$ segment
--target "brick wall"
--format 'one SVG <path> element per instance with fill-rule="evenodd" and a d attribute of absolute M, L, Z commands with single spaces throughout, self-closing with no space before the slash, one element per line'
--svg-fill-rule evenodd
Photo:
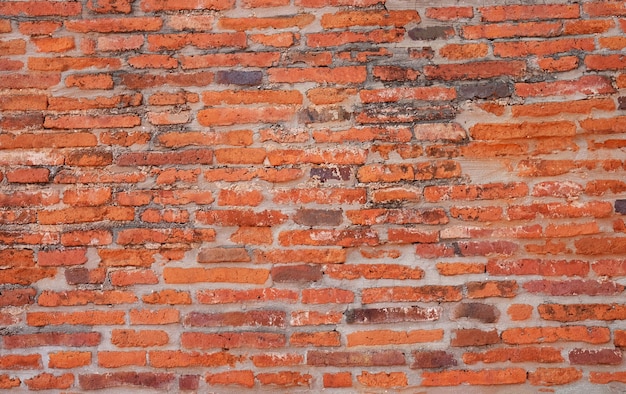
<path fill-rule="evenodd" d="M 0 387 L 21 390 L 59 389 L 80 392 L 99 389 L 190 390 L 226 392 L 273 390 L 296 386 L 302 391 L 356 392 L 472 385 L 464 390 L 484 393 L 485 385 L 499 385 L 499 392 L 600 391 L 625 388 L 626 304 L 623 298 L 626 273 L 626 5 L 625 1 L 541 1 L 499 6 L 496 1 L 344 0 L 84 0 L 80 1 L 1 1 L 0 15 Z"/>

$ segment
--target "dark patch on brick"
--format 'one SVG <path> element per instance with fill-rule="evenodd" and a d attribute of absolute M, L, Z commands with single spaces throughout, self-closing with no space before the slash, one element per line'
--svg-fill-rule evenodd
<path fill-rule="evenodd" d="M 248 85 L 259 85 L 262 81 L 263 76 L 261 71 L 218 71 L 216 75 L 216 82 L 220 84 Z"/>
<path fill-rule="evenodd" d="M 435 369 L 449 367 L 457 365 L 457 360 L 455 359 L 453 354 L 448 353 L 445 351 L 417 351 L 413 353 L 414 358 L 414 362 L 411 366 L 412 369 Z"/>
<path fill-rule="evenodd" d="M 362 124 L 375 123 L 410 123 L 424 121 L 449 120 L 453 119 L 457 112 L 453 106 L 446 104 L 439 104 L 431 103 L 427 105 L 369 105 L 363 108 L 363 111 L 357 116 L 357 121 Z"/>
<path fill-rule="evenodd" d="M 462 100 L 485 99 L 493 99 L 509 97 L 513 94 L 513 86 L 508 83 L 500 81 L 493 81 L 493 82 L 469 84 L 460 86 L 457 88 L 458 98 Z"/>
<path fill-rule="evenodd" d="M 428 321 L 438 320 L 440 316 L 440 310 L 432 308 L 422 308 L 414 306 L 412 307 L 382 308 L 378 309 L 374 308 L 370 309 L 365 308 L 349 310 L 345 312 L 346 320 L 347 324 L 366 324 L 389 323 L 405 322 Z"/>
<path fill-rule="evenodd" d="M 619 97 L 618 100 L 619 105 L 618 109 L 621 110 L 626 110 L 626 96 L 622 97 Z"/>
<path fill-rule="evenodd" d="M 349 180 L 351 175 L 351 171 L 350 167 L 346 166 L 340 166 L 338 167 L 316 167 L 311 169 L 310 174 L 311 178 L 319 179 L 323 183 L 329 180 L 341 180 L 345 181 Z"/>
<path fill-rule="evenodd" d="M 622 351 L 618 349 L 575 349 L 569 352 L 569 359 L 571 364 L 584 365 L 618 365 L 622 363 Z"/>
<path fill-rule="evenodd" d="M 271 270 L 271 275 L 274 282 L 314 282 L 322 279 L 322 271 L 320 265 L 286 265 L 284 266 L 274 266 Z"/>
<path fill-rule="evenodd" d="M 71 285 L 84 284 L 100 284 L 104 283 L 105 279 L 106 273 L 104 269 L 99 269 L 91 270 L 81 267 L 77 268 L 70 268 L 65 270 L 65 276 L 67 283 Z"/>
<path fill-rule="evenodd" d="M 457 305 L 454 311 L 454 319 L 467 318 L 471 319 L 478 320 L 484 323 L 495 323 L 498 319 L 500 314 L 498 310 L 495 306 L 479 303 L 465 303 Z"/>
<path fill-rule="evenodd" d="M 318 366 L 336 366 L 340 367 L 351 366 L 382 366 L 405 365 L 407 360 L 402 352 L 390 350 L 391 351 L 371 352 L 337 352 L 309 351 L 307 354 L 307 365 Z"/>
<path fill-rule="evenodd" d="M 342 107 L 325 107 L 323 108 L 308 108 L 303 110 L 298 113 L 298 121 L 304 124 L 333 122 L 350 120 L 352 113 L 347 111 Z"/>
<path fill-rule="evenodd" d="M 434 50 L 430 47 L 425 47 L 421 48 L 409 48 L 409 57 L 412 59 L 432 59 L 434 56 Z"/>
<path fill-rule="evenodd" d="M 453 28 L 449 26 L 434 26 L 430 27 L 422 28 L 417 28 L 411 29 L 408 33 L 409 37 L 413 40 L 427 40 L 444 39 L 449 37 L 454 36 L 455 32 Z"/>
<path fill-rule="evenodd" d="M 343 221 L 342 210 L 330 210 L 308 209 L 299 209 L 293 218 L 296 223 L 307 226 L 338 226 Z"/>
<path fill-rule="evenodd" d="M 618 213 L 622 214 L 626 214 L 626 200 L 616 200 L 615 203 L 615 212 Z"/>

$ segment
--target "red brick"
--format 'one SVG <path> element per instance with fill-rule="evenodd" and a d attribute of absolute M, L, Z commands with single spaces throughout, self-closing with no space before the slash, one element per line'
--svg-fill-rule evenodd
<path fill-rule="evenodd" d="M 393 350 L 376 352 L 345 352 L 341 351 L 333 352 L 312 350 L 307 352 L 307 365 L 314 366 L 358 367 L 385 366 L 406 365 L 406 359 L 404 354 L 398 351 Z"/>
<path fill-rule="evenodd" d="M 564 80 L 548 82 L 520 83 L 515 83 L 515 88 L 516 94 L 522 97 L 536 97 L 559 96 L 571 95 L 579 93 L 589 95 L 613 93 L 614 89 L 609 78 L 598 75 L 588 75 L 575 80 Z"/>
<path fill-rule="evenodd" d="M 175 284 L 208 282 L 227 283 L 239 283 L 262 284 L 266 282 L 269 276 L 269 271 L 265 269 L 239 268 L 213 268 L 209 269 L 199 268 L 176 268 L 172 267 L 164 269 L 163 276 L 165 283 Z"/>
<path fill-rule="evenodd" d="M 0 270 L 0 281 L 6 284 L 10 284 L 29 285 L 37 282 L 43 279 L 53 277 L 56 275 L 56 268 L 23 268 L 9 268 Z M 0 234 L 0 240 L 2 235 Z"/>
<path fill-rule="evenodd" d="M 590 373 L 589 379 L 591 383 L 600 384 L 607 384 L 613 382 L 619 382 L 621 383 L 626 382 L 626 372 L 594 372 L 596 371 Z"/>
<path fill-rule="evenodd" d="M 31 312 L 27 313 L 27 321 L 29 325 L 38 327 L 50 325 L 61 325 L 65 324 L 78 325 L 120 325 L 125 323 L 125 312 L 121 311 L 81 311 L 77 312 Z"/>
<path fill-rule="evenodd" d="M 584 374 L 581 370 L 574 368 L 538 368 L 533 372 L 529 372 L 528 377 L 529 382 L 533 385 L 540 386 L 551 386 L 568 384 L 580 380 Z"/>
<path fill-rule="evenodd" d="M 554 72 L 569 71 L 578 68 L 579 64 L 579 59 L 575 56 L 563 56 L 558 58 L 548 57 L 541 58 L 537 60 L 538 66 L 543 70 L 547 72 Z"/>
<path fill-rule="evenodd" d="M 423 302 L 445 302 L 460 301 L 462 297 L 461 294 L 461 288 L 457 286 L 446 286 L 428 285 L 430 286 L 412 287 L 404 286 L 367 288 L 362 290 L 362 300 L 363 304 L 382 302 L 414 302 L 418 301 Z"/>
<path fill-rule="evenodd" d="M 302 292 L 302 304 L 321 304 L 344 303 L 352 303 L 354 300 L 354 294 L 352 291 L 333 288 L 329 288 L 325 289 L 304 289 Z"/>
<path fill-rule="evenodd" d="M 252 326 L 285 327 L 285 312 L 269 310 L 254 310 L 256 311 L 242 312 L 206 313 L 193 312 L 187 315 L 184 320 L 184 324 L 193 327 L 210 327 L 233 326 L 237 327 L 244 326 Z"/>
<path fill-rule="evenodd" d="M 320 347 L 337 347 L 341 345 L 340 334 L 335 331 L 330 331 L 328 332 L 296 332 L 292 334 L 289 340 L 290 345 L 296 347 L 307 347 L 311 346 Z"/>
<path fill-rule="evenodd" d="M 363 371 L 362 374 L 357 376 L 358 382 L 367 387 L 394 388 L 403 387 L 408 386 L 408 379 L 405 373 L 401 372 L 395 372 L 387 373 L 383 372 L 377 373 L 370 373 L 366 371 Z"/>
<path fill-rule="evenodd" d="M 293 46 L 299 38 L 299 34 L 285 32 L 283 33 L 274 34 L 270 35 L 260 34 L 255 34 L 249 37 L 255 43 L 270 47 L 279 48 L 287 48 Z"/>
<path fill-rule="evenodd" d="M 283 246 L 308 245 L 309 246 L 342 246 L 347 247 L 367 245 L 374 246 L 380 243 L 378 234 L 373 230 L 289 230 L 280 232 L 278 236 L 279 243 Z"/>
<path fill-rule="evenodd" d="M 127 14 L 131 12 L 132 6 L 132 0 L 90 0 L 87 4 L 88 9 L 96 13 L 101 13 L 105 14 L 112 13 L 120 13 Z"/>
<path fill-rule="evenodd" d="M 120 59 L 114 58 L 64 57 L 53 58 L 35 57 L 31 57 L 28 61 L 28 69 L 36 71 L 54 71 L 81 70 L 89 68 L 96 68 L 105 69 L 103 68 L 118 69 L 121 67 L 121 63 Z"/>
<path fill-rule="evenodd" d="M 116 368 L 130 366 L 146 366 L 146 351 L 99 351 L 97 355 L 98 359 L 98 366 L 106 368 Z"/>
<path fill-rule="evenodd" d="M 228 53 L 204 55 L 180 56 L 181 67 L 184 69 L 195 69 L 211 67 L 227 67 L 232 66 L 261 67 L 269 67 L 277 64 L 281 54 L 274 52 L 260 52 L 256 53 Z"/>
<path fill-rule="evenodd" d="M 479 362 L 488 363 L 509 362 L 520 363 L 527 362 L 550 363 L 559 363 L 564 361 L 560 349 L 549 347 L 521 347 L 519 348 L 502 348 L 489 350 L 479 353 L 468 352 L 463 355 L 463 361 L 467 364 L 474 364 Z"/>
<path fill-rule="evenodd" d="M 268 77 L 270 82 L 283 83 L 312 82 L 324 83 L 341 84 L 360 83 L 365 81 L 367 73 L 365 67 L 355 66 L 341 67 L 329 68 L 325 67 L 309 68 L 273 68 L 268 71 Z"/>
<path fill-rule="evenodd" d="M 22 370 L 41 369 L 41 355 L 37 354 L 28 354 L 26 355 L 8 355 L 0 356 L 0 368 L 4 370 Z"/>
<path fill-rule="evenodd" d="M 483 38 L 490 39 L 507 38 L 530 37 L 553 37 L 561 34 L 562 26 L 561 22 L 521 22 L 519 23 L 498 23 L 478 25 L 472 25 L 463 27 L 462 32 L 462 36 L 466 39 L 479 39 Z"/>
<path fill-rule="evenodd" d="M 462 19 L 468 19 L 474 17 L 474 12 L 473 7 L 465 6 L 460 6 L 458 7 L 431 7 L 426 9 L 426 17 L 437 20 L 444 21 L 448 21 Z"/>
<path fill-rule="evenodd" d="M 519 77 L 523 75 L 526 68 L 525 63 L 517 61 L 485 61 L 483 62 L 475 62 L 463 64 L 433 65 L 424 67 L 424 73 L 428 79 L 442 79 L 447 81 L 454 80 L 468 80 L 492 78 L 499 76 L 506 76 Z"/>
<path fill-rule="evenodd" d="M 65 22 L 65 26 L 69 31 L 83 33 L 95 32 L 100 33 L 123 33 L 139 31 L 157 31 L 161 29 L 163 23 L 160 18 L 146 17 L 137 17 L 135 18 L 102 18 L 86 20 L 69 20 Z"/>
<path fill-rule="evenodd" d="M 479 8 L 483 21 L 490 22 L 500 22 L 509 20 L 513 21 L 518 20 L 553 19 L 576 19 L 580 17 L 579 7 L 567 4 L 544 4 L 540 5 L 515 5 L 499 6 L 483 7 Z"/>
<path fill-rule="evenodd" d="M 285 334 L 273 333 L 245 332 L 206 333 L 196 332 L 185 332 L 181 334 L 181 343 L 184 348 L 200 349 L 243 348 L 270 349 L 274 349 L 284 347 L 286 343 Z"/>
<path fill-rule="evenodd" d="M 30 1 L 26 2 L 16 1 L 7 1 L 0 4 L 0 14 L 6 16 L 17 16 L 22 15 L 31 17 L 54 16 L 63 16 L 67 17 L 79 15 L 81 13 L 82 7 L 81 3 L 69 2 L 60 4 L 55 1 Z"/>
<path fill-rule="evenodd" d="M 91 352 L 67 351 L 60 351 L 62 352 L 49 353 L 49 360 L 48 367 L 52 368 L 61 369 L 72 369 L 87 366 L 91 364 L 92 355 Z"/>
<path fill-rule="evenodd" d="M 176 324 L 180 323 L 180 312 L 175 309 L 158 309 L 154 310 L 144 309 L 133 309 L 129 311 L 130 323 L 132 325 L 155 325 Z"/>
<path fill-rule="evenodd" d="M 150 35 L 147 40 L 149 49 L 153 51 L 174 50 L 181 49 L 187 46 L 193 46 L 202 49 L 229 47 L 244 48 L 246 45 L 246 36 L 242 33 L 182 33 L 180 34 Z"/>
<path fill-rule="evenodd" d="M 121 207 L 79 207 L 64 209 L 53 211 L 43 211 L 39 212 L 38 219 L 41 224 L 57 224 L 66 223 L 64 224 L 80 223 L 97 222 L 102 220 L 123 221 L 131 221 L 134 217 L 134 210 Z"/>
<path fill-rule="evenodd" d="M 290 250 L 271 250 L 265 251 L 255 250 L 253 261 L 256 263 L 299 263 L 328 264 L 345 263 L 347 255 L 345 250 L 341 249 L 326 249 L 320 248 L 318 249 L 302 249 L 298 250 L 294 249 Z"/>
<path fill-rule="evenodd" d="M 44 37 L 40 38 L 33 38 L 32 41 L 38 48 L 38 52 L 55 53 L 60 53 L 69 51 L 75 48 L 75 43 L 73 37 L 60 37 L 56 38 L 48 37 Z"/>
<path fill-rule="evenodd" d="M 34 299 L 37 291 L 33 288 L 25 288 L 23 289 L 13 289 L 3 290 L 2 297 L 0 300 L 0 307 L 11 306 L 22 306 L 32 304 L 34 303 Z"/>
<path fill-rule="evenodd" d="M 324 388 L 345 388 L 352 387 L 352 374 L 349 372 L 338 372 L 336 373 L 325 373 L 323 376 L 323 384 Z"/>
<path fill-rule="evenodd" d="M 592 320 L 622 320 L 626 319 L 626 306 L 618 304 L 570 304 L 566 305 L 558 304 L 542 304 L 538 306 L 538 310 L 541 317 L 546 320 L 565 322 Z"/>
<path fill-rule="evenodd" d="M 415 88 L 396 88 L 372 90 L 362 90 L 359 92 L 362 103 L 387 102 L 393 102 L 401 100 L 452 100 L 456 98 L 456 92 L 453 88 L 433 87 L 419 87 Z"/>
<path fill-rule="evenodd" d="M 199 222 L 212 225 L 231 226 L 262 227 L 274 226 L 282 223 L 286 221 L 288 217 L 280 211 L 274 210 L 270 210 L 255 212 L 251 210 L 214 210 L 212 211 L 201 211 L 196 213 L 196 218 Z"/>
<path fill-rule="evenodd" d="M 450 200 L 486 200 L 521 197 L 527 195 L 528 191 L 528 186 L 523 183 L 510 183 L 506 184 L 498 183 L 493 184 L 475 185 L 443 186 L 429 186 L 424 189 L 424 196 L 426 200 L 432 202 Z"/>
<path fill-rule="evenodd" d="M 49 346 L 77 347 L 90 346 L 97 346 L 100 342 L 101 337 L 100 333 L 94 332 L 76 332 L 72 333 L 54 332 L 48 332 L 46 333 L 9 335 L 4 337 L 4 345 L 7 349 Z"/>
<path fill-rule="evenodd" d="M 569 352 L 569 360 L 571 364 L 578 365 L 618 365 L 622 363 L 622 351 L 619 349 L 574 349 Z"/>
<path fill-rule="evenodd" d="M 176 305 L 180 305 L 191 304 L 191 297 L 189 292 L 183 291 L 178 291 L 170 289 L 166 289 L 158 292 L 154 292 L 147 294 L 142 297 L 142 302 L 149 304 L 159 304 Z"/>
<path fill-rule="evenodd" d="M 46 168 L 23 168 L 19 169 L 12 170 L 6 173 L 6 177 L 8 182 L 13 183 L 48 183 L 50 176 L 50 170 Z"/>
<path fill-rule="evenodd" d="M 60 28 L 62 27 L 62 23 L 55 21 L 42 20 L 40 21 L 27 21 L 19 23 L 18 29 L 22 34 L 27 35 L 50 35 Z M 10 32 L 11 30 L 9 20 L 5 20 L 7 21 L 3 22 L 0 31 L 5 32 Z"/>
<path fill-rule="evenodd" d="M 485 264 L 479 263 L 437 263 L 436 266 L 437 269 L 440 274 L 446 276 L 450 276 L 470 274 L 481 274 L 485 272 Z"/>
<path fill-rule="evenodd" d="M 491 260 L 487 263 L 487 272 L 491 275 L 531 275 L 554 276 L 586 276 L 589 271 L 589 263 L 581 260 L 551 260 L 529 259 L 522 259 L 513 261 Z"/>
<path fill-rule="evenodd" d="M 94 390 L 118 387 L 128 387 L 149 388 L 153 390 L 159 390 L 166 391 L 170 388 L 175 378 L 175 374 L 167 373 L 139 372 L 111 372 L 103 374 L 82 374 L 78 376 L 80 388 L 84 390 Z"/>
<path fill-rule="evenodd" d="M 71 387 L 74 383 L 74 375 L 70 373 L 65 374 L 58 376 L 48 373 L 42 373 L 38 375 L 24 381 L 30 390 L 38 390 L 61 389 L 67 389 Z"/>
<path fill-rule="evenodd" d="M 442 329 L 434 329 L 430 330 L 421 330 L 403 331 L 383 330 L 357 331 L 346 335 L 348 347 L 359 346 L 373 346 L 402 345 L 442 341 L 444 333 Z"/>
<path fill-rule="evenodd" d="M 609 19 L 610 20 L 588 20 L 566 21 L 564 24 L 564 34 L 571 35 L 596 34 L 600 34 L 605 33 L 612 28 L 615 27 L 614 21 Z"/>
<path fill-rule="evenodd" d="M 111 333 L 111 343 L 119 347 L 155 347 L 164 345 L 169 342 L 169 336 L 165 331 L 159 330 L 142 330 L 120 329 L 113 329 Z"/>
<path fill-rule="evenodd" d="M 320 48 L 341 46 L 346 44 L 366 42 L 379 44 L 386 43 L 393 43 L 402 41 L 405 33 L 404 29 L 394 29 L 390 30 L 377 30 L 369 31 L 365 33 L 347 32 L 319 33 L 309 33 L 307 36 L 307 46 L 314 48 Z"/>
<path fill-rule="evenodd" d="M 581 51 L 586 52 L 593 51 L 595 45 L 593 39 L 574 39 L 566 38 L 566 39 L 511 42 L 494 43 L 494 55 L 501 57 L 527 57 L 531 55 L 542 56 L 575 51 Z"/>
<path fill-rule="evenodd" d="M 235 0 L 182 0 L 141 0 L 141 9 L 146 12 L 178 11 L 187 10 L 203 9 L 219 11 L 234 8 Z"/>
<path fill-rule="evenodd" d="M 500 339 L 497 330 L 484 331 L 479 329 L 457 329 L 452 331 L 455 336 L 451 340 L 451 346 L 455 347 L 478 346 L 485 346 L 500 343 Z"/>
<path fill-rule="evenodd" d="M 198 302 L 202 304 L 222 304 L 248 302 L 263 302 L 278 301 L 292 303 L 298 299 L 298 295 L 295 291 L 270 288 L 265 289 L 243 290 L 217 289 L 215 290 L 200 290 L 196 295 Z"/>
<path fill-rule="evenodd" d="M 498 385 L 521 384 L 526 382 L 527 371 L 521 368 L 510 368 L 506 369 L 486 369 L 477 371 L 467 370 L 450 370 L 439 372 L 422 372 L 422 386 L 455 386 L 464 384 L 475 385 Z"/>
<path fill-rule="evenodd" d="M 273 106 L 275 107 L 253 108 L 207 108 L 198 112 L 198 122 L 204 126 L 227 126 L 239 124 L 245 124 L 256 123 L 261 119 L 266 123 L 276 123 L 290 120 L 294 115 L 296 111 L 294 107 L 288 106 Z"/>
<path fill-rule="evenodd" d="M 294 16 L 268 17 L 229 18 L 225 17 L 220 18 L 218 25 L 223 29 L 229 30 L 244 31 L 258 29 L 266 29 L 270 28 L 277 29 L 284 29 L 292 27 L 297 27 L 301 29 L 309 25 L 315 20 L 315 16 L 311 14 L 299 14 Z"/>
<path fill-rule="evenodd" d="M 256 379 L 263 385 L 269 385 L 283 387 L 297 387 L 299 386 L 310 387 L 312 378 L 311 374 L 303 374 L 296 372 L 282 371 L 284 372 L 270 373 L 265 373 L 257 374 Z"/>
<path fill-rule="evenodd" d="M 232 370 L 234 371 L 230 371 L 212 374 L 207 374 L 205 378 L 208 385 L 215 386 L 215 385 L 222 386 L 232 386 L 230 385 L 240 386 L 248 388 L 252 388 L 255 383 L 255 379 L 253 371 L 248 370 L 246 371 L 236 371 Z"/>

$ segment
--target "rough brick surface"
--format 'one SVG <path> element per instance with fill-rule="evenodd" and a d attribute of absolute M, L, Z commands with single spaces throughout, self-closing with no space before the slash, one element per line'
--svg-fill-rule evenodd
<path fill-rule="evenodd" d="M 108 392 L 384 392 L 622 392 L 626 380 L 625 349 L 626 205 L 626 11 L 624 0 L 433 1 L 377 0 L 0 0 L 0 390 L 86 392 L 101 390 Z"/>

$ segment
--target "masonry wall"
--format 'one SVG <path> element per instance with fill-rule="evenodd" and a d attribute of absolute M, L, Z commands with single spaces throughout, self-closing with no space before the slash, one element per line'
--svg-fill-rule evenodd
<path fill-rule="evenodd" d="M 504 5 L 489 1 L 347 0 L 88 0 L 79 1 L 1 1 L 0 12 L 0 388 L 78 392 L 97 390 L 236 392 L 264 390 L 350 392 L 421 391 L 466 392 L 602 392 L 625 389 L 626 304 L 623 297 L 626 272 L 626 7 L 625 1 L 554 1 Z"/>

